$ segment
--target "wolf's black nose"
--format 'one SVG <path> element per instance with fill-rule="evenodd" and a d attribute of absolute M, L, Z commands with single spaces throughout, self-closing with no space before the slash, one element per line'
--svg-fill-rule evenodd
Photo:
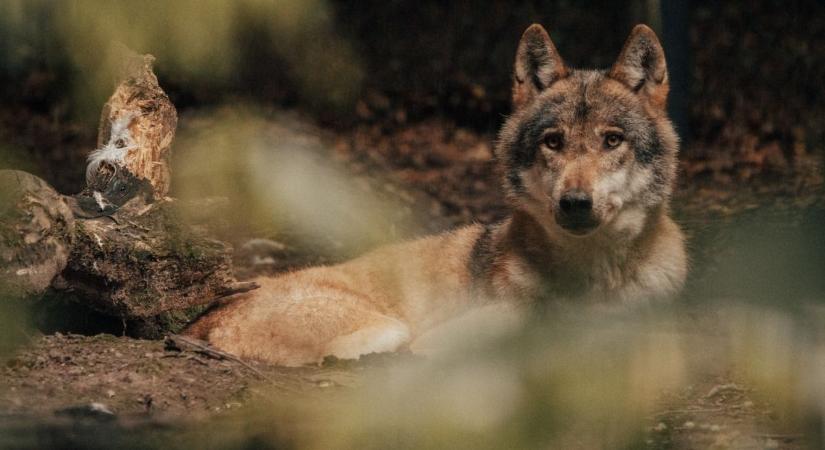
<path fill-rule="evenodd" d="M 591 196 L 580 190 L 571 190 L 564 193 L 561 198 L 559 204 L 561 211 L 565 214 L 573 216 L 579 215 L 584 216 L 589 215 L 593 205 Z"/>

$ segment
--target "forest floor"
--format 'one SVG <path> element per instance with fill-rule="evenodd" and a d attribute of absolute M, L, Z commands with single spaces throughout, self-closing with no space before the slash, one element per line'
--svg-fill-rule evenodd
<path fill-rule="evenodd" d="M 271 396 L 273 388 L 283 400 L 298 397 L 326 398 L 360 385 L 362 372 L 406 355 L 370 358 L 356 363 L 328 362 L 319 367 L 281 368 L 251 361 L 246 364 L 168 348 L 165 343 L 104 334 L 88 336 L 57 332 L 45 335 L 38 333 L 0 368 L 0 447 L 135 447 L 134 435 L 151 430 L 161 441 L 181 428 L 208 426 L 208 421 L 241 409 L 257 399 Z M 457 128 L 443 121 L 435 120 L 387 131 L 378 126 L 365 125 L 346 132 L 329 133 L 331 159 L 347 168 L 354 177 L 367 177 L 369 187 L 409 202 L 416 214 L 426 214 L 427 231 L 437 231 L 475 221 L 488 222 L 504 216 L 506 210 L 491 163 L 492 137 Z M 696 244 L 691 246 L 693 265 L 701 268 L 690 284 L 699 285 L 705 273 L 712 272 L 717 254 L 725 253 L 726 227 L 764 211 L 792 216 L 805 211 L 825 209 L 820 169 L 805 170 L 801 161 L 793 174 L 765 171 L 757 164 L 713 163 L 683 161 L 682 178 L 672 201 L 676 217 Z M 775 415 L 772 405 L 734 371 L 724 367 L 696 377 L 690 385 L 664 394 L 658 412 L 650 417 L 647 443 L 650 448 L 806 448 L 798 430 L 791 429 Z M 278 270 L 337 259 L 320 258 L 309 249 L 296 245 L 288 258 L 275 264 Z M 198 118 L 182 118 L 181 127 L 196 126 Z M 697 330 L 712 326 L 698 323 Z M 256 271 L 241 264 L 240 270 Z M 98 433 L 101 428 L 117 433 Z"/>

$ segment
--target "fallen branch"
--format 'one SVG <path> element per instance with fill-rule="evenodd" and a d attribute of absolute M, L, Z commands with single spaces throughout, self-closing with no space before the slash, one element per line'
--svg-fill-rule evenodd
<path fill-rule="evenodd" d="M 218 297 L 215 300 L 237 294 L 251 291 L 257 289 L 261 286 L 254 282 L 238 282 L 226 287 L 224 290 L 220 292 Z"/>
<path fill-rule="evenodd" d="M 652 416 L 657 417 L 670 415 L 683 414 L 708 413 L 729 411 L 733 410 L 744 409 L 748 407 L 744 402 L 743 404 L 725 406 L 713 408 L 680 409 L 669 410 L 657 412 Z"/>
<path fill-rule="evenodd" d="M 704 396 L 707 400 L 718 395 L 725 392 L 743 392 L 744 390 L 743 388 L 734 383 L 729 383 L 727 384 L 717 385 L 710 389 L 710 391 Z"/>
<path fill-rule="evenodd" d="M 771 439 L 781 441 L 791 441 L 801 439 L 806 436 L 802 434 L 773 434 L 769 433 L 767 434 L 756 434 L 755 436 L 760 438 L 767 439 Z"/>
<path fill-rule="evenodd" d="M 240 358 L 212 347 L 207 342 L 194 338 L 186 336 L 174 334 L 166 335 L 165 344 L 167 349 L 170 350 L 195 352 L 214 359 L 232 361 L 237 363 L 252 371 L 261 378 L 282 388 L 288 390 L 293 390 L 283 384 L 270 377 L 253 366 Z"/>

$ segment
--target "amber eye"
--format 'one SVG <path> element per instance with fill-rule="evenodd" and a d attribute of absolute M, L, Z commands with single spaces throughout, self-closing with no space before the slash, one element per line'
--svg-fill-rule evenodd
<path fill-rule="evenodd" d="M 610 133 L 605 136 L 604 144 L 607 149 L 614 149 L 618 147 L 622 143 L 624 139 L 622 135 L 617 133 Z"/>
<path fill-rule="evenodd" d="M 552 150 L 560 150 L 563 145 L 563 137 L 561 133 L 548 133 L 544 138 L 545 145 Z"/>

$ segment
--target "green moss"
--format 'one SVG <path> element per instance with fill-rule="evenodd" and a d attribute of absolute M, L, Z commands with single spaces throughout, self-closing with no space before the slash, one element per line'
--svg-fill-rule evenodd
<path fill-rule="evenodd" d="M 147 289 L 139 293 L 133 294 L 129 302 L 136 305 L 150 306 L 156 303 L 157 299 L 162 295 L 155 290 L 147 288 Z"/>
<path fill-rule="evenodd" d="M 13 248 L 22 246 L 25 242 L 22 236 L 15 227 L 14 227 L 8 222 L 1 218 L 0 219 L 0 244 L 6 247 Z"/>
<path fill-rule="evenodd" d="M 203 312 L 208 307 L 204 305 L 198 305 L 181 310 L 171 311 L 158 316 L 158 323 L 165 331 L 175 333 L 179 332 L 192 320 Z"/>
<path fill-rule="evenodd" d="M 18 223 L 21 218 L 21 214 L 20 209 L 16 203 L 20 195 L 16 190 L 8 191 L 3 191 L 2 189 L 6 183 L 0 183 L 0 243 L 7 246 L 15 246 L 23 244 L 23 239 L 13 224 Z"/>
<path fill-rule="evenodd" d="M 164 241 L 164 246 L 169 255 L 179 259 L 182 264 L 191 264 L 198 265 L 211 258 L 205 241 L 187 227 L 177 212 L 167 205 L 165 205 L 157 212 L 163 216 L 159 218 L 165 226 L 163 237 Z"/>
<path fill-rule="evenodd" d="M 13 353 L 17 347 L 25 343 L 28 339 L 28 329 L 30 325 L 28 314 L 24 306 L 31 299 L 21 298 L 19 293 L 13 287 L 6 285 L 0 279 L 0 360 Z"/>
<path fill-rule="evenodd" d="M 170 311 L 149 318 L 137 320 L 129 324 L 130 334 L 143 338 L 152 339 L 159 339 L 170 333 L 179 333 L 195 318 L 199 316 L 209 306 L 205 305 L 193 306 L 182 310 Z"/>
<path fill-rule="evenodd" d="M 139 264 L 148 264 L 154 257 L 151 251 L 140 249 L 136 249 L 129 254 L 130 258 L 135 262 Z"/>

